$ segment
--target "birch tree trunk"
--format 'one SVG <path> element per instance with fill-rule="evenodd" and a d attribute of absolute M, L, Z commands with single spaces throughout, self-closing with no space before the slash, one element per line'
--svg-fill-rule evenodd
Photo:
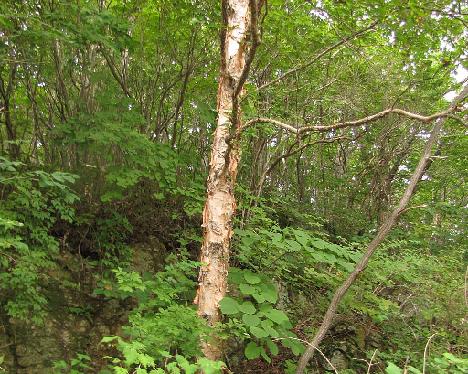
<path fill-rule="evenodd" d="M 207 184 L 207 195 L 203 215 L 203 223 L 204 235 L 200 258 L 202 265 L 199 275 L 199 284 L 195 301 L 198 306 L 198 314 L 206 320 L 211 327 L 220 321 L 219 302 L 226 294 L 230 243 L 232 232 L 232 221 L 236 206 L 234 190 L 240 154 L 237 140 L 229 141 L 241 127 L 239 100 L 258 42 L 257 27 L 257 14 L 261 6 L 261 0 L 222 0 L 223 27 L 221 34 L 221 64 L 217 100 L 217 127 L 214 134 Z M 213 336 L 209 341 L 202 342 L 202 350 L 207 358 L 215 360 L 221 358 L 222 348 L 217 340 Z"/>

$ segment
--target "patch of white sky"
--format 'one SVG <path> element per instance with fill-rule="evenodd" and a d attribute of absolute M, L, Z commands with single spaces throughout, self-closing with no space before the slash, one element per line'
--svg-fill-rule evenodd
<path fill-rule="evenodd" d="M 466 81 L 468 78 L 468 70 L 461 65 L 459 65 L 451 74 L 455 81 L 459 83 Z M 458 93 L 455 91 L 450 91 L 444 95 L 444 99 L 448 101 L 452 101 Z"/>
<path fill-rule="evenodd" d="M 323 8 L 323 2 L 319 0 L 316 3 L 315 7 L 310 11 L 310 15 L 314 16 L 321 19 L 322 20 L 327 20 L 328 22 L 332 22 L 331 18 L 328 14 Z"/>

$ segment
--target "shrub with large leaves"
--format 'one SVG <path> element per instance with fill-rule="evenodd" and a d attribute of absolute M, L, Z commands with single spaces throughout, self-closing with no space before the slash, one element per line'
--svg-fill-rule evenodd
<path fill-rule="evenodd" d="M 294 333 L 289 330 L 293 327 L 288 317 L 282 310 L 275 308 L 278 298 L 278 293 L 276 287 L 267 276 L 247 270 L 243 270 L 231 267 L 229 277 L 234 289 L 231 296 L 224 297 L 220 303 L 220 309 L 223 314 L 229 317 L 229 321 L 226 326 L 238 337 L 247 341 L 244 352 L 246 358 L 251 359 L 261 357 L 271 363 L 270 355 L 276 356 L 279 352 L 279 348 L 276 342 L 280 341 L 283 346 L 291 349 L 294 354 L 298 355 L 303 351 L 303 347 Z M 234 293 L 238 293 L 239 297 L 234 297 Z"/>

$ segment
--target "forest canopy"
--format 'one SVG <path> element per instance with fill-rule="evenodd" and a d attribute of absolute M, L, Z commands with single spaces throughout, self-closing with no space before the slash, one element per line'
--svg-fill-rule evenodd
<path fill-rule="evenodd" d="M 4 0 L 0 2 L 0 373 L 297 373 L 463 374 L 467 372 L 468 242 L 466 238 L 467 116 L 468 78 L 467 47 L 468 4 L 460 0 Z"/>

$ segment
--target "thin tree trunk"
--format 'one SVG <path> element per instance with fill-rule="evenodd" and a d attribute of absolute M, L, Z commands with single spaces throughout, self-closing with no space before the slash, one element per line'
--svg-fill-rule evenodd
<path fill-rule="evenodd" d="M 440 131 L 447 118 L 439 118 L 436 122 L 424 149 L 418 164 L 403 195 L 400 200 L 398 205 L 391 213 L 386 220 L 380 227 L 377 234 L 368 246 L 367 250 L 352 272 L 340 287 L 336 290 L 331 302 L 324 316 L 322 323 L 311 342 L 301 357 L 296 370 L 296 374 L 302 374 L 313 355 L 316 349 L 322 341 L 331 326 L 340 302 L 350 287 L 355 281 L 360 273 L 366 268 L 370 259 L 377 249 L 397 222 L 400 216 L 406 209 L 420 179 L 426 171 L 429 164 L 433 146 L 437 141 L 440 135 Z M 465 86 L 461 94 L 452 101 L 450 108 L 456 107 L 468 94 L 468 86 Z"/>
<path fill-rule="evenodd" d="M 221 34 L 221 64 L 218 89 L 217 106 L 218 118 L 211 151 L 211 157 L 207 187 L 207 195 L 203 215 L 204 236 L 200 259 L 203 264 L 199 274 L 199 285 L 195 302 L 198 306 L 198 314 L 206 320 L 211 327 L 220 321 L 219 302 L 225 295 L 227 288 L 227 278 L 229 263 L 229 252 L 232 233 L 232 221 L 236 206 L 234 189 L 240 155 L 237 141 L 229 141 L 230 137 L 241 128 L 239 99 L 258 43 L 257 18 L 262 2 L 257 0 L 222 0 L 223 28 Z M 208 359 L 219 359 L 223 353 L 219 340 L 211 336 L 207 341 L 202 343 L 202 351 Z"/>

